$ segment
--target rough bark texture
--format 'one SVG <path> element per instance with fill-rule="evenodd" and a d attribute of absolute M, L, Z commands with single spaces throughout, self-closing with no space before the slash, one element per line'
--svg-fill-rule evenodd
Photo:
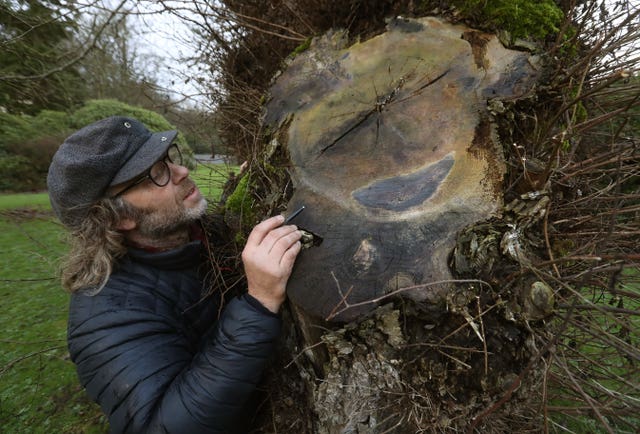
<path fill-rule="evenodd" d="M 332 33 L 314 42 L 309 50 L 293 59 L 271 89 L 264 120 L 274 147 L 285 149 L 290 157 L 294 192 L 288 208 L 308 207 L 295 223 L 314 234 L 316 245 L 301 253 L 288 288 L 295 328 L 287 338 L 301 343 L 295 362 L 300 372 L 295 388 L 313 410 L 312 433 L 367 433 L 457 430 L 472 426 L 486 432 L 505 432 L 508 419 L 534 419 L 521 405 L 539 376 L 526 366 L 534 356 L 539 357 L 531 327 L 549 313 L 553 300 L 544 284 L 514 279 L 502 286 L 477 279 L 517 272 L 536 248 L 527 238 L 528 229 L 538 224 L 546 203 L 544 195 L 523 198 L 504 208 L 501 200 L 504 165 L 492 115 L 504 111 L 503 101 L 520 98 L 531 91 L 537 74 L 536 61 L 527 53 L 505 49 L 494 36 L 428 18 L 416 20 L 393 20 L 386 33 L 346 48 L 341 33 Z M 488 418 L 480 413 L 507 394 L 511 400 Z M 465 232 L 464 227 L 486 220 L 486 224 Z"/>

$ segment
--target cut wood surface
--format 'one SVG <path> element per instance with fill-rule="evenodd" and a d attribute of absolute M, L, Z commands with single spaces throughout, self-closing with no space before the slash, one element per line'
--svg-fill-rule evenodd
<path fill-rule="evenodd" d="M 263 122 L 290 153 L 295 191 L 288 207 L 291 211 L 305 204 L 306 209 L 294 223 L 322 237 L 322 245 L 305 250 L 299 257 L 287 290 L 291 300 L 312 317 L 347 322 L 377 307 L 373 301 L 402 288 L 417 287 L 402 293 L 422 303 L 437 304 L 443 301 L 449 286 L 432 284 L 453 279 L 447 264 L 458 232 L 467 225 L 495 216 L 501 208 L 504 166 L 501 144 L 497 142 L 491 111 L 503 107 L 500 101 L 520 98 L 530 92 L 537 76 L 536 61 L 528 53 L 506 49 L 495 36 L 429 17 L 415 20 L 398 19 L 391 21 L 386 32 L 364 42 L 344 48 L 344 35 L 336 32 L 315 41 L 308 50 L 294 58 L 272 86 Z"/>

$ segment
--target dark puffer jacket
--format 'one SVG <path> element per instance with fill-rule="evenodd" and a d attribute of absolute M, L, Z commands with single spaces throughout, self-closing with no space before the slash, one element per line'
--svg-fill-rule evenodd
<path fill-rule="evenodd" d="M 71 358 L 76 365 L 80 381 L 109 418 L 111 431 L 115 433 L 212 433 L 227 432 L 232 427 L 259 380 L 266 360 L 272 351 L 280 331 L 280 320 L 247 294 L 228 303 L 217 323 L 219 302 L 200 302 L 202 282 L 198 273 L 201 244 L 198 240 L 172 251 L 160 253 L 131 250 L 100 292 L 93 296 L 76 293 L 71 299 L 68 329 L 68 342 Z"/>

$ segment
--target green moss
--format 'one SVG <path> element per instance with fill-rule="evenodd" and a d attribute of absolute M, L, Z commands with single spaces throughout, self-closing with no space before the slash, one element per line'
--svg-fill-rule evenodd
<path fill-rule="evenodd" d="M 250 227 L 254 222 L 255 216 L 252 207 L 252 199 L 250 191 L 252 186 L 248 175 L 244 175 L 239 182 L 232 194 L 227 199 L 225 207 L 227 211 L 239 216 L 239 218 L 243 227 Z"/>
<path fill-rule="evenodd" d="M 509 32 L 513 38 L 522 38 L 543 39 L 548 35 L 558 32 L 564 15 L 562 11 L 553 0 L 458 0 L 453 3 L 460 9 L 463 15 L 467 16 L 474 21 L 485 26 L 491 27 L 495 30 L 503 30 Z"/>
<path fill-rule="evenodd" d="M 292 57 L 294 57 L 305 51 L 310 47 L 312 39 L 313 38 L 309 37 L 301 44 L 295 48 L 291 54 Z"/>
<path fill-rule="evenodd" d="M 247 238 L 245 234 L 243 232 L 239 231 L 240 232 L 236 232 L 234 239 L 234 243 L 238 245 L 242 245 L 246 244 Z"/>

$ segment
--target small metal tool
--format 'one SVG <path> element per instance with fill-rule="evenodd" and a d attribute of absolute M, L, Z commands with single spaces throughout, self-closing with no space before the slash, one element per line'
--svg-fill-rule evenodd
<path fill-rule="evenodd" d="M 298 209 L 286 218 L 284 222 L 283 221 L 283 225 L 285 225 L 289 223 L 305 209 L 305 207 L 304 205 Z"/>

